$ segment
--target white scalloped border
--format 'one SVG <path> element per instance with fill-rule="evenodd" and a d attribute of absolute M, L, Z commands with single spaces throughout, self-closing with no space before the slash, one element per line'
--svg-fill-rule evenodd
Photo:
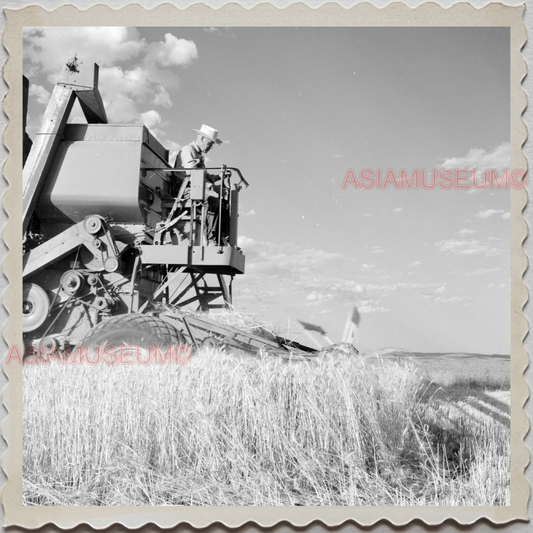
<path fill-rule="evenodd" d="M 313 9 L 302 3 L 292 4 L 282 9 L 264 3 L 247 10 L 234 2 L 215 9 L 198 3 L 183 9 L 166 4 L 148 10 L 138 5 L 129 5 L 116 10 L 101 4 L 82 11 L 72 4 L 49 11 L 37 6 L 5 11 L 7 21 L 4 36 L 4 45 L 10 56 L 4 66 L 4 76 L 9 90 L 2 107 L 10 120 L 2 138 L 10 154 L 3 171 L 9 186 L 2 204 L 10 219 L 3 232 L 9 252 L 3 264 L 4 272 L 9 280 L 9 286 L 4 296 L 4 305 L 10 315 L 3 332 L 7 346 L 21 344 L 21 247 L 21 182 L 15 178 L 21 176 L 22 146 L 20 140 L 22 104 L 21 30 L 23 25 L 99 25 L 99 21 L 122 26 L 199 26 L 222 25 L 234 26 L 331 25 L 398 25 L 422 25 L 430 19 L 434 25 L 511 25 L 511 132 L 512 168 L 528 168 L 522 148 L 527 138 L 527 129 L 522 117 L 528 100 L 521 84 L 526 74 L 526 64 L 520 52 L 527 39 L 523 16 L 525 6 L 510 6 L 495 4 L 477 8 L 467 3 L 459 3 L 445 9 L 432 1 L 414 9 L 398 2 L 379 9 L 366 2 L 347 9 L 332 2 Z M 511 409 L 512 459 L 511 464 L 512 488 L 511 506 L 505 507 L 205 507 L 22 507 L 21 449 L 22 375 L 20 366 L 3 366 L 9 382 L 2 399 L 9 414 L 2 431 L 9 447 L 1 462 L 8 481 L 1 494 L 5 513 L 4 526 L 16 525 L 34 529 L 49 524 L 68 529 L 84 522 L 97 530 L 117 523 L 132 529 L 151 524 L 166 528 L 182 523 L 201 528 L 216 523 L 235 528 L 249 522 L 267 528 L 284 521 L 300 528 L 318 521 L 327 526 L 335 526 L 350 521 L 367 527 L 383 519 L 395 525 L 404 525 L 416 519 L 432 526 L 451 519 L 461 524 L 471 524 L 482 517 L 498 525 L 513 520 L 528 520 L 527 504 L 531 490 L 523 472 L 529 462 L 529 452 L 523 440 L 529 429 L 529 421 L 523 407 L 529 396 L 529 389 L 523 376 L 528 364 L 528 355 L 523 343 L 529 327 L 522 309 L 529 298 L 523 276 L 529 262 L 522 246 L 528 234 L 528 227 L 522 214 L 528 199 L 526 190 L 512 189 L 511 200 L 512 388 Z"/>

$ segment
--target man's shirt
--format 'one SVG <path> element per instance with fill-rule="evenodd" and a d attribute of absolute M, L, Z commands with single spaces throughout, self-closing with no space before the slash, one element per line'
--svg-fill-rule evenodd
<path fill-rule="evenodd" d="M 198 146 L 195 141 L 194 141 L 189 144 L 182 147 L 178 153 L 174 166 L 175 169 L 204 168 L 205 167 L 204 160 L 204 156 L 202 152 Z"/>
<path fill-rule="evenodd" d="M 204 155 L 200 148 L 199 148 L 195 140 L 191 142 L 191 143 L 182 147 L 178 153 L 175 161 L 174 168 L 179 169 L 205 168 Z M 211 185 L 218 180 L 218 176 L 207 173 L 206 176 L 206 190 L 211 190 Z M 188 174 L 185 172 L 176 172 L 176 174 L 179 179 L 180 185 L 182 180 L 186 178 Z M 183 197 L 187 199 L 190 193 L 188 186 Z M 173 195 L 178 193 L 179 188 L 174 185 L 173 188 Z"/>

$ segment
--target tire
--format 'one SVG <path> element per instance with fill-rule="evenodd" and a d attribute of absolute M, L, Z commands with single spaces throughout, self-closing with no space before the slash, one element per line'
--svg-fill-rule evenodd
<path fill-rule="evenodd" d="M 97 346 L 120 346 L 125 345 L 143 348 L 158 346 L 164 351 L 169 346 L 177 346 L 186 344 L 185 338 L 178 330 L 168 323 L 156 316 L 141 314 L 128 314 L 113 317 L 99 324 L 85 335 L 78 345 L 93 348 Z"/>

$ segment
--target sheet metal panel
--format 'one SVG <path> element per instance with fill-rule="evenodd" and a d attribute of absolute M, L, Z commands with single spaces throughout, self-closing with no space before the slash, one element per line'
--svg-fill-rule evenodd
<path fill-rule="evenodd" d="M 141 260 L 143 264 L 153 264 L 186 265 L 201 267 L 208 272 L 227 274 L 240 274 L 244 273 L 245 267 L 245 257 L 239 249 L 228 247 L 223 247 L 221 254 L 218 246 L 193 246 L 189 256 L 189 247 L 184 245 L 141 245 Z"/>
<path fill-rule="evenodd" d="M 163 161 L 168 161 L 168 152 L 154 136 L 150 133 L 148 129 L 141 124 L 100 124 L 96 125 L 90 124 L 67 124 L 63 135 L 63 139 L 69 141 L 110 141 L 114 142 L 129 141 L 133 141 L 142 142 L 149 146 Z"/>
<path fill-rule="evenodd" d="M 139 183 L 142 143 L 138 141 L 113 142 L 109 141 L 61 141 L 57 153 L 40 196 L 36 211 L 42 221 L 60 221 L 66 218 L 76 223 L 84 219 L 87 215 L 96 214 L 109 218 L 112 223 L 143 223 L 143 214 L 139 206 Z"/>

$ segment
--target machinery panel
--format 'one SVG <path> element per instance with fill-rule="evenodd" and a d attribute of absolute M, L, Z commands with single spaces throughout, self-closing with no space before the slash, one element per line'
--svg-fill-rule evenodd
<path fill-rule="evenodd" d="M 201 201 L 205 201 L 205 170 L 190 170 L 190 185 L 191 189 L 190 196 L 191 200 Z"/>
<path fill-rule="evenodd" d="M 74 141 L 109 141 L 113 142 L 122 141 L 133 141 L 142 142 L 149 146 L 162 160 L 168 161 L 168 152 L 147 129 L 144 125 L 140 124 L 66 124 L 63 136 L 63 140 Z"/>
<path fill-rule="evenodd" d="M 245 262 L 245 258 L 241 251 L 230 247 L 224 247 L 220 248 L 215 246 L 192 246 L 189 258 L 189 247 L 166 245 L 168 246 L 148 245 L 141 246 L 142 254 L 142 264 L 149 264 L 188 265 L 201 267 L 209 272 L 232 273 L 237 274 L 244 273 Z"/>
<path fill-rule="evenodd" d="M 64 220 L 66 218 L 74 222 L 79 222 L 89 215 L 96 214 L 107 217 L 114 222 L 135 223 L 143 223 L 143 218 L 139 205 L 139 173 L 142 143 L 132 141 L 116 142 L 106 141 L 62 141 L 38 202 L 36 211 L 42 221 Z"/>

